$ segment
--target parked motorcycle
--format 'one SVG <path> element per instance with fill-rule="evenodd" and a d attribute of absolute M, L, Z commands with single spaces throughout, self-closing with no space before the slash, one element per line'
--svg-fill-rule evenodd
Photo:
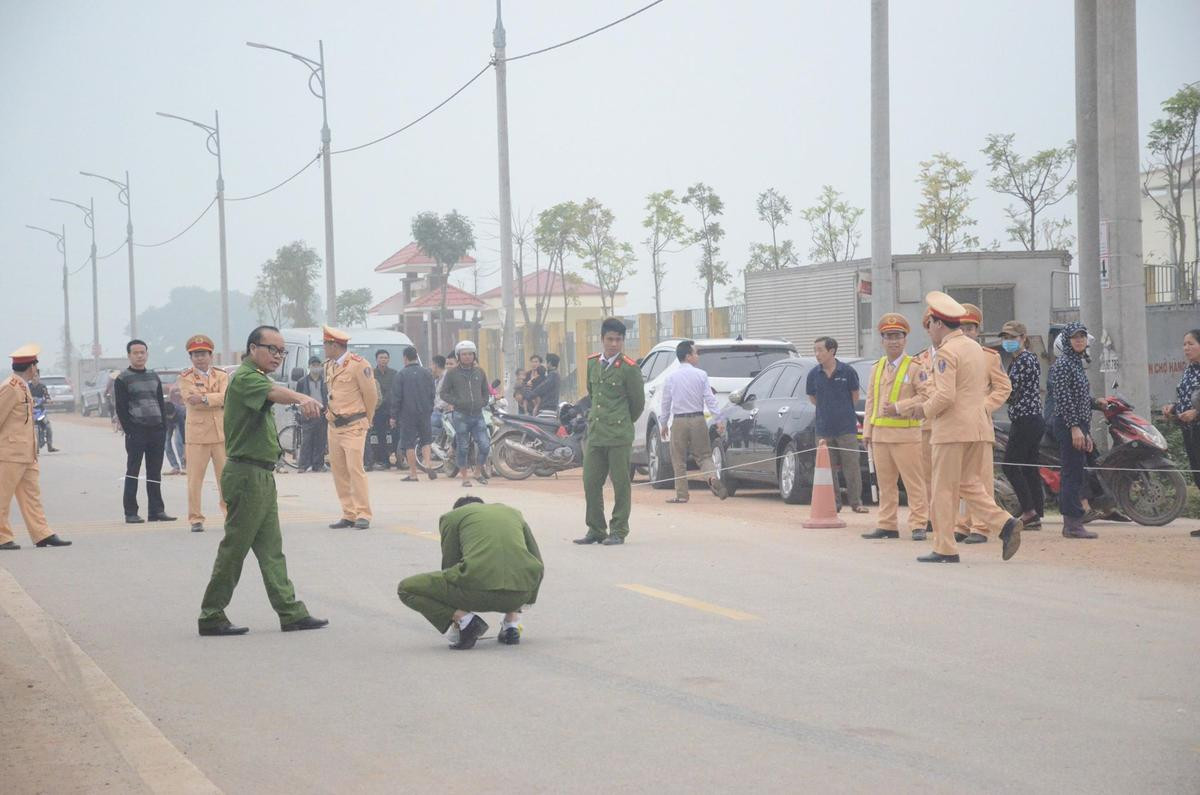
<path fill-rule="evenodd" d="M 1133 413 L 1133 408 L 1124 398 L 1109 396 L 1095 401 L 1096 408 L 1103 413 L 1111 442 L 1109 451 L 1089 457 L 1087 479 L 1091 495 L 1089 501 L 1093 518 L 1109 517 L 1119 512 L 1140 525 L 1161 526 L 1170 523 L 1183 512 L 1187 499 L 1186 481 L 1168 456 L 1166 439 L 1151 422 Z M 1039 450 L 1040 477 L 1047 494 L 1057 498 L 1061 490 L 1060 453 L 1058 443 L 1048 428 Z M 1014 515 L 1019 512 L 1015 497 L 1000 470 L 1010 428 L 1009 422 L 996 422 L 996 448 L 997 481 L 1005 480 L 1004 496 L 997 490 L 997 501 Z M 1005 504 L 1003 497 L 1010 497 L 1011 505 Z"/>
<path fill-rule="evenodd" d="M 33 400 L 33 415 L 37 433 L 37 442 L 39 451 L 48 445 L 52 445 L 52 436 L 45 398 L 38 397 Z"/>
<path fill-rule="evenodd" d="M 498 473 L 508 479 L 521 480 L 533 475 L 546 476 L 582 465 L 586 428 L 586 414 L 589 403 L 586 398 L 576 404 L 562 403 L 556 416 L 536 416 L 502 413 L 498 414 L 498 427 L 492 439 L 492 461 Z"/>

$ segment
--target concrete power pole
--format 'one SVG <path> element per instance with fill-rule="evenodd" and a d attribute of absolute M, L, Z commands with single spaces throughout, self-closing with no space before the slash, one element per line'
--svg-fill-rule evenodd
<path fill-rule="evenodd" d="M 888 0 L 871 0 L 871 276 L 871 330 L 876 329 L 882 315 L 893 310 L 895 305 L 890 228 L 890 123 L 888 21 Z M 879 352 L 879 337 L 872 332 L 868 337 L 867 352 Z"/>
<path fill-rule="evenodd" d="M 1104 322 L 1097 346 L 1105 376 L 1104 391 L 1120 391 L 1146 416 L 1150 409 L 1144 265 L 1142 260 L 1137 106 L 1136 5 L 1130 0 L 1097 0 L 1097 57 L 1099 173 L 1099 241 L 1101 260 L 1101 295 Z M 1110 275 L 1102 277 L 1106 265 Z"/>
<path fill-rule="evenodd" d="M 501 0 L 496 0 L 496 22 L 493 34 L 493 41 L 495 49 L 494 64 L 496 75 L 499 189 L 499 212 L 503 322 L 501 346 L 503 357 L 502 385 L 506 386 L 510 383 L 516 367 L 515 324 L 515 313 L 513 287 L 513 263 L 511 217 L 511 188 L 510 184 L 505 55 L 506 47 L 506 35 L 501 18 Z"/>
<path fill-rule="evenodd" d="M 1098 145 L 1097 110 L 1097 71 L 1096 0 L 1075 0 L 1075 61 L 1078 255 L 1080 319 L 1093 335 L 1100 339 L 1104 316 L 1100 289 Z M 1094 355 L 1089 370 L 1089 379 L 1094 390 L 1101 391 L 1102 379 L 1098 351 L 1092 350 Z"/>

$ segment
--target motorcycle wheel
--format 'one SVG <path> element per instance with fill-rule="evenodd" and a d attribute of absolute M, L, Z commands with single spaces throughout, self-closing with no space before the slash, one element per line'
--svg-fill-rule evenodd
<path fill-rule="evenodd" d="M 495 440 L 493 444 L 491 458 L 494 467 L 498 474 L 507 479 L 514 480 L 522 480 L 526 479 L 535 473 L 535 468 L 531 465 L 521 465 L 516 462 L 516 457 L 509 445 L 509 441 L 515 441 L 517 434 L 507 434 Z"/>
<path fill-rule="evenodd" d="M 1011 485 L 1005 477 L 998 475 L 994 479 L 994 495 L 996 504 L 1012 516 L 1018 516 L 1022 513 L 1019 501 Z"/>
<path fill-rule="evenodd" d="M 1163 471 L 1171 466 L 1169 461 L 1150 462 L 1149 468 L 1161 471 L 1120 471 L 1111 473 L 1110 488 L 1115 495 L 1119 510 L 1133 521 L 1143 526 L 1163 526 L 1175 520 L 1185 510 L 1187 499 L 1187 482 L 1179 471 Z"/>

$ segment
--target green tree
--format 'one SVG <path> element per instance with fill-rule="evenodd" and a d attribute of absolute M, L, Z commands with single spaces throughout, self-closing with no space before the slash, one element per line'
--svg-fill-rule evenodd
<path fill-rule="evenodd" d="M 542 265 L 541 257 L 542 251 L 538 242 L 533 212 L 523 216 L 517 212 L 512 228 L 513 265 L 517 301 L 523 316 L 525 327 L 532 329 L 535 339 L 540 339 L 550 308 L 551 289 L 553 285 L 553 271 L 548 279 L 541 279 Z M 533 280 L 534 290 L 530 293 L 525 282 L 530 273 L 537 274 L 539 278 Z"/>
<path fill-rule="evenodd" d="M 574 299 L 572 287 L 577 287 L 580 281 L 577 275 L 567 270 L 566 261 L 567 254 L 572 252 L 580 209 L 576 203 L 568 201 L 557 204 L 539 213 L 534 236 L 540 250 L 546 253 L 551 273 L 558 273 L 562 288 L 564 333 L 569 332 L 568 315 L 569 305 Z"/>
<path fill-rule="evenodd" d="M 367 313 L 372 301 L 372 291 L 368 288 L 356 288 L 339 292 L 337 298 L 337 314 L 336 323 L 341 326 L 348 327 L 360 327 L 366 325 Z"/>
<path fill-rule="evenodd" d="M 976 221 L 966 214 L 972 199 L 968 196 L 967 189 L 974 175 L 962 162 L 941 151 L 930 160 L 920 162 L 920 172 L 916 181 L 921 185 L 922 200 L 916 209 L 917 226 L 928 238 L 917 247 L 921 253 L 947 253 L 978 248 L 979 238 L 966 233 L 968 228 L 976 225 Z"/>
<path fill-rule="evenodd" d="M 322 269 L 322 260 L 315 250 L 301 241 L 295 241 L 279 248 L 273 258 L 264 262 L 260 269 L 252 302 L 260 318 L 277 326 L 310 327 L 316 325 L 319 306 L 315 285 Z"/>
<path fill-rule="evenodd" d="M 798 260 L 794 251 L 794 243 L 790 240 L 778 241 L 778 228 L 787 224 L 787 219 L 792 211 L 789 201 L 772 187 L 758 195 L 756 202 L 756 211 L 759 218 L 770 227 L 771 244 L 752 244 L 750 257 L 745 270 L 749 272 L 765 270 L 776 270 L 796 264 Z"/>
<path fill-rule="evenodd" d="M 1151 124 L 1146 146 L 1150 156 L 1145 168 L 1143 192 L 1156 204 L 1158 217 L 1167 223 L 1170 234 L 1170 252 L 1173 263 L 1180 263 L 1187 255 L 1187 228 L 1183 195 L 1190 188 L 1192 192 L 1193 236 L 1200 240 L 1200 219 L 1196 218 L 1195 193 L 1198 164 L 1194 158 L 1198 118 L 1200 114 L 1200 86 L 1188 84 L 1162 103 L 1164 116 Z"/>
<path fill-rule="evenodd" d="M 1042 150 L 1025 159 L 1013 149 L 1014 134 L 991 134 L 986 137 L 987 144 L 981 152 L 987 156 L 992 175 L 988 182 L 989 187 L 994 191 L 1012 196 L 1022 203 L 1020 207 L 1007 207 L 1005 211 L 1011 223 L 1007 229 L 1010 239 L 1023 245 L 1027 251 L 1038 249 L 1039 214 L 1073 194 L 1076 186 L 1069 178 L 1075 159 L 1075 144 L 1070 140 L 1064 147 Z M 1045 228 L 1052 233 L 1061 227 L 1052 225 Z M 1052 240 L 1043 239 L 1045 248 L 1050 249 Z"/>
<path fill-rule="evenodd" d="M 622 281 L 635 272 L 633 266 L 635 260 L 630 244 L 618 243 L 611 232 L 615 219 L 613 213 L 594 198 L 589 197 L 578 209 L 572 246 L 574 253 L 583 260 L 591 271 L 601 292 L 602 311 L 607 316 L 613 314 L 616 294 Z"/>
<path fill-rule="evenodd" d="M 810 256 L 815 262 L 835 262 L 853 259 L 862 235 L 857 226 L 865 210 L 850 205 L 841 198 L 841 194 L 829 185 L 824 185 L 815 205 L 801 211 L 801 215 L 810 226 L 812 245 Z"/>
<path fill-rule="evenodd" d="M 196 285 L 172 288 L 165 305 L 147 307 L 138 313 L 139 336 L 147 342 L 157 365 L 165 367 L 186 367 L 189 361 L 185 346 L 187 339 L 197 333 L 205 333 L 215 341 L 219 349 L 222 342 L 219 321 L 221 314 L 221 296 L 219 290 L 209 290 Z M 229 296 L 230 332 L 230 346 L 235 353 L 244 349 L 244 343 L 251 330 L 263 320 L 252 304 L 252 296 L 231 289 Z M 236 364 L 236 359 L 221 364 Z"/>
<path fill-rule="evenodd" d="M 687 189 L 683 202 L 696 210 L 700 217 L 700 225 L 694 232 L 692 242 L 701 244 L 701 258 L 698 264 L 698 272 L 705 289 L 705 322 L 706 334 L 710 334 L 711 311 L 715 302 L 715 286 L 729 284 L 731 277 L 727 263 L 718 259 L 720 244 L 725 232 L 716 218 L 723 215 L 723 202 L 711 187 L 700 181 Z"/>
<path fill-rule="evenodd" d="M 666 253 L 676 253 L 683 248 L 671 249 L 675 245 L 685 246 L 690 234 L 683 216 L 678 210 L 679 200 L 672 189 L 648 194 L 646 208 L 647 214 L 642 223 L 643 227 L 648 230 L 648 236 L 643 242 L 651 256 L 651 269 L 654 286 L 655 314 L 655 327 L 654 338 L 656 342 L 661 325 L 661 293 L 667 270 L 666 262 L 662 256 Z"/>
<path fill-rule="evenodd" d="M 435 270 L 431 279 L 431 287 L 440 288 L 441 295 L 438 317 L 438 344 L 446 343 L 446 299 L 449 275 L 454 266 L 476 246 L 471 220 L 453 210 L 449 213 L 441 216 L 432 211 L 422 212 L 413 218 L 411 227 L 412 235 L 419 248 L 435 262 Z"/>

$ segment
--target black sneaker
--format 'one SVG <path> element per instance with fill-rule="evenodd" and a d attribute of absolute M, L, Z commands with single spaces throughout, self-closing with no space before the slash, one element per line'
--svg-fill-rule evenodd
<path fill-rule="evenodd" d="M 319 629 L 328 625 L 328 620 L 315 618 L 311 616 L 307 616 L 291 623 L 281 625 L 281 631 L 286 632 Z"/>
<path fill-rule="evenodd" d="M 521 631 L 519 626 L 512 626 L 504 629 L 500 632 L 497 639 L 499 643 L 507 645 L 518 645 L 520 642 Z"/>
<path fill-rule="evenodd" d="M 228 622 L 208 627 L 203 626 L 199 627 L 199 636 L 229 636 L 242 635 L 249 632 L 249 628 L 243 627 L 235 626 Z"/>

